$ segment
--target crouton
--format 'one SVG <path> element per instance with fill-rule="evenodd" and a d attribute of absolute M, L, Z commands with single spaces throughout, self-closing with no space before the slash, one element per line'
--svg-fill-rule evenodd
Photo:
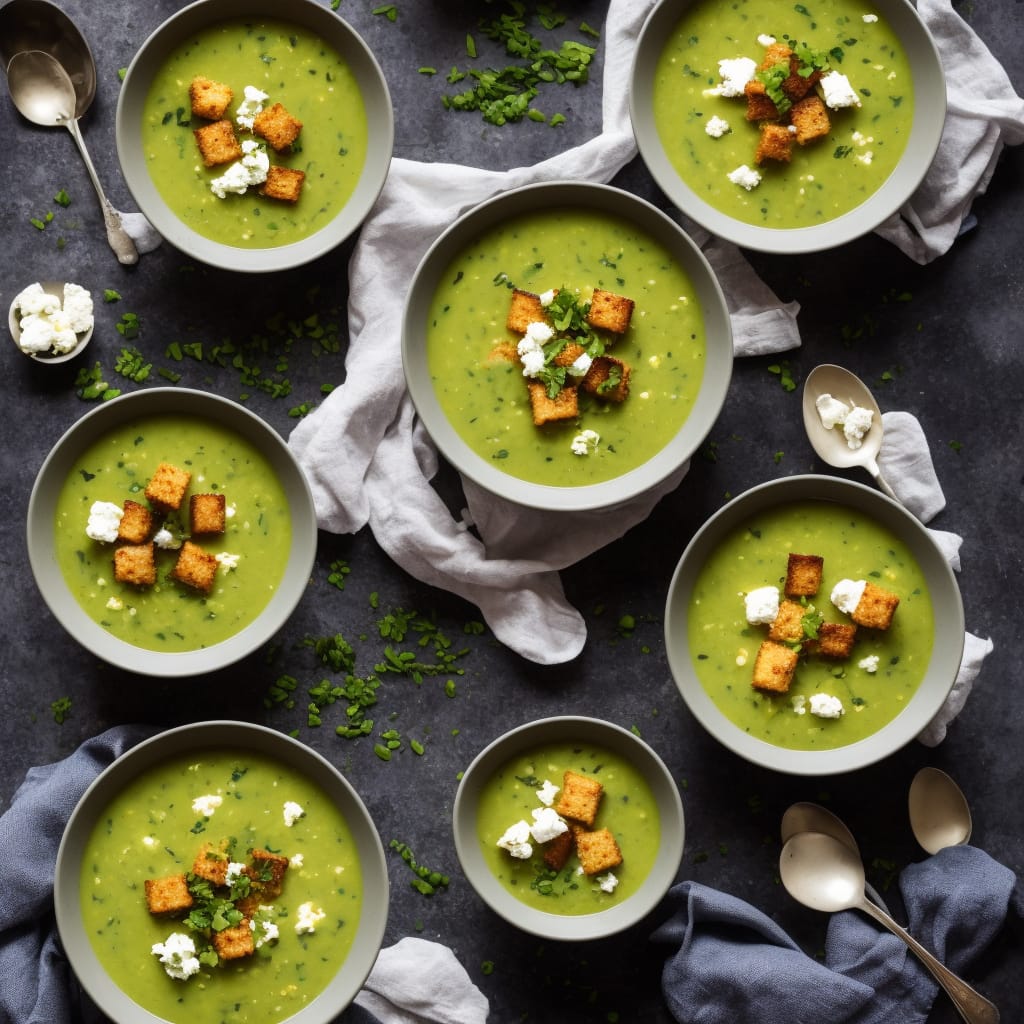
<path fill-rule="evenodd" d="M 780 603 L 778 614 L 769 627 L 768 636 L 771 641 L 793 643 L 801 641 L 804 636 L 802 620 L 806 610 L 803 605 L 789 600 L 785 600 Z"/>
<path fill-rule="evenodd" d="M 243 152 L 236 136 L 234 127 L 231 121 L 225 119 L 213 122 L 193 130 L 205 167 L 211 167 L 235 161 L 243 157 Z"/>
<path fill-rule="evenodd" d="M 816 649 L 818 653 L 825 657 L 842 659 L 850 657 L 854 644 L 857 628 L 855 624 L 833 623 L 822 623 L 819 628 Z"/>
<path fill-rule="evenodd" d="M 567 342 L 552 360 L 553 364 L 559 367 L 569 367 L 586 351 L 584 347 L 575 342 Z"/>
<path fill-rule="evenodd" d="M 591 826 L 596 817 L 604 786 L 595 778 L 568 770 L 564 773 L 562 789 L 554 810 L 560 815 Z"/>
<path fill-rule="evenodd" d="M 790 687 L 798 659 L 797 653 L 789 647 L 771 640 L 766 640 L 760 646 L 755 661 L 752 683 L 753 687 L 762 691 L 774 693 L 786 693 Z"/>
<path fill-rule="evenodd" d="M 289 113 L 281 103 L 277 102 L 256 115 L 253 122 L 253 132 L 267 141 L 275 151 L 279 152 L 289 149 L 299 135 L 303 127 L 302 122 Z"/>
<path fill-rule="evenodd" d="M 226 84 L 210 80 L 204 76 L 196 76 L 191 82 L 189 91 L 192 115 L 211 121 L 216 121 L 222 119 L 233 98 L 233 90 Z"/>
<path fill-rule="evenodd" d="M 794 104 L 790 111 L 790 121 L 796 130 L 795 135 L 796 140 L 801 146 L 828 135 L 831 126 L 827 110 L 821 99 L 816 95 L 810 95 Z"/>
<path fill-rule="evenodd" d="M 585 875 L 592 876 L 619 866 L 623 861 L 621 851 L 612 833 L 607 828 L 594 831 L 586 831 L 578 833 L 575 840 L 577 853 Z"/>
<path fill-rule="evenodd" d="M 148 508 L 127 498 L 123 504 L 123 513 L 119 525 L 117 539 L 132 544 L 141 544 L 149 538 L 153 527 L 153 516 Z"/>
<path fill-rule="evenodd" d="M 823 570 L 823 560 L 822 556 L 789 553 L 787 563 L 787 570 L 784 587 L 784 592 L 790 596 L 814 596 L 820 588 Z"/>
<path fill-rule="evenodd" d="M 792 101 L 803 99 L 821 77 L 820 69 L 812 69 L 805 75 L 800 74 L 801 62 L 788 45 L 780 42 L 775 42 L 766 48 L 764 57 L 760 65 L 760 70 L 767 70 L 783 63 L 788 65 L 788 75 L 781 83 L 781 89 L 785 96 Z"/>
<path fill-rule="evenodd" d="M 258 188 L 258 193 L 264 197 L 294 204 L 300 199 L 305 177 L 305 171 L 273 165 L 268 168 L 266 181 Z"/>
<path fill-rule="evenodd" d="M 235 960 L 250 956 L 255 952 L 255 941 L 250 919 L 244 917 L 239 924 L 212 933 L 211 941 L 218 956 L 221 960 Z"/>
<path fill-rule="evenodd" d="M 156 568 L 154 544 L 152 542 L 138 545 L 125 545 L 114 551 L 113 566 L 114 576 L 117 581 L 138 586 L 152 586 L 156 581 Z"/>
<path fill-rule="evenodd" d="M 528 381 L 527 385 L 532 411 L 534 425 L 539 426 L 548 423 L 575 419 L 579 413 L 577 388 L 570 386 L 563 387 L 553 399 L 548 396 L 546 385 L 538 381 Z"/>
<path fill-rule="evenodd" d="M 146 879 L 144 883 L 145 900 L 150 913 L 154 915 L 163 915 L 183 912 L 191 909 L 194 902 L 188 888 L 185 874 L 179 874 L 155 879 Z"/>
<path fill-rule="evenodd" d="M 552 870 L 559 871 L 565 866 L 574 846 L 573 832 L 567 830 L 544 844 L 543 849 L 543 859 L 546 866 Z"/>
<path fill-rule="evenodd" d="M 227 874 L 229 859 L 225 851 L 225 846 L 223 842 L 216 847 L 208 842 L 201 847 L 193 861 L 192 874 L 204 879 L 217 886 L 227 885 Z"/>
<path fill-rule="evenodd" d="M 900 599 L 897 595 L 868 581 L 859 601 L 850 618 L 857 624 L 866 628 L 885 630 L 889 628 Z"/>
<path fill-rule="evenodd" d="M 223 493 L 192 494 L 189 504 L 189 511 L 190 531 L 192 535 L 201 535 L 222 534 L 225 528 L 226 512 L 226 499 Z"/>
<path fill-rule="evenodd" d="M 251 850 L 252 866 L 248 872 L 256 883 L 261 896 L 267 899 L 273 899 L 281 894 L 285 874 L 289 866 L 288 858 L 259 848 Z"/>
<path fill-rule="evenodd" d="M 621 402 L 628 398 L 631 369 L 624 361 L 604 354 L 595 358 L 581 384 L 584 390 L 608 401 Z"/>
<path fill-rule="evenodd" d="M 163 512 L 176 511 L 180 508 L 191 477 L 189 472 L 166 462 L 161 462 L 145 488 L 145 497 L 156 510 Z"/>
<path fill-rule="evenodd" d="M 746 84 L 744 88 L 744 93 L 747 103 L 745 118 L 749 122 L 758 122 L 778 119 L 779 112 L 775 104 L 767 94 L 764 84 L 755 78 Z"/>
<path fill-rule="evenodd" d="M 759 142 L 755 152 L 755 162 L 760 165 L 769 160 L 786 163 L 791 160 L 793 134 L 786 126 L 772 123 L 761 123 L 760 128 Z"/>
<path fill-rule="evenodd" d="M 525 334 L 530 324 L 537 322 L 547 322 L 547 313 L 538 295 L 517 289 L 513 289 L 512 296 L 506 322 L 507 329 L 519 334 Z"/>
<path fill-rule="evenodd" d="M 628 330 L 635 304 L 633 300 L 602 289 L 594 290 L 586 320 L 591 326 L 618 334 L 623 334 Z"/>
<path fill-rule="evenodd" d="M 213 586 L 218 563 L 215 557 L 190 541 L 185 541 L 180 550 L 177 561 L 171 575 L 180 582 L 204 593 L 209 593 Z"/>

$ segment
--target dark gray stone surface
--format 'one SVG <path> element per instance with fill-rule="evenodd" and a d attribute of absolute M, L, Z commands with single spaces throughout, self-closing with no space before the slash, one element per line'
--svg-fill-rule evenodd
<path fill-rule="evenodd" d="M 340 767 L 366 801 L 383 838 L 407 841 L 422 862 L 452 873 L 451 887 L 429 900 L 411 890 L 405 864 L 391 856 L 393 892 L 386 942 L 414 933 L 450 944 L 491 1001 L 493 1021 L 669 1021 L 658 987 L 663 952 L 646 941 L 659 913 L 629 934 L 590 944 L 565 946 L 528 937 L 498 919 L 475 897 L 457 869 L 449 817 L 459 772 L 494 735 L 529 719 L 560 713 L 589 713 L 638 729 L 669 764 L 680 786 L 687 818 L 686 850 L 679 875 L 733 892 L 769 913 L 812 954 L 822 948 L 826 919 L 794 904 L 777 881 L 778 823 L 787 804 L 802 798 L 826 803 L 846 819 L 860 840 L 871 880 L 880 887 L 895 870 L 920 857 L 906 818 L 906 790 L 916 769 L 930 763 L 950 771 L 964 787 L 975 813 L 974 843 L 1019 874 L 1024 867 L 1024 699 L 1021 688 L 1021 448 L 1024 150 L 1005 152 L 988 193 L 976 206 L 978 225 L 945 256 L 923 269 L 873 235 L 826 255 L 750 258 L 782 298 L 800 301 L 803 348 L 784 356 L 798 382 L 817 362 L 841 362 L 875 385 L 883 408 L 911 410 L 924 426 L 949 504 L 933 525 L 963 534 L 961 583 L 968 629 L 996 643 L 966 708 L 937 750 L 913 743 L 878 766 L 820 781 L 768 773 L 720 749 L 687 712 L 668 673 L 660 622 L 671 569 L 692 533 L 730 495 L 770 478 L 822 470 L 800 429 L 799 392 L 785 393 L 767 357 L 738 361 L 725 409 L 711 435 L 717 459 L 696 458 L 681 486 L 623 539 L 564 573 L 567 592 L 586 615 L 590 640 L 580 658 L 559 668 L 537 668 L 483 636 L 463 636 L 476 609 L 414 581 L 388 561 L 366 530 L 354 536 L 322 535 L 311 591 L 272 647 L 211 678 L 171 682 L 132 676 L 99 662 L 67 637 L 39 598 L 26 557 L 23 528 L 31 485 L 44 456 L 63 431 L 90 408 L 74 395 L 75 362 L 62 369 L 37 367 L 5 342 L 0 504 L 3 646 L 0 674 L 0 811 L 31 766 L 62 758 L 86 737 L 116 723 L 138 720 L 169 724 L 222 716 L 253 720 L 296 733 Z M 275 314 L 336 324 L 342 351 L 314 358 L 307 343 L 295 344 L 287 362 L 293 392 L 283 399 L 254 392 L 246 403 L 286 436 L 294 424 L 288 410 L 344 378 L 346 268 L 352 242 L 308 267 L 257 281 L 203 268 L 166 244 L 131 270 L 120 267 L 108 249 L 83 167 L 66 133 L 29 127 L 3 95 L 0 108 L 5 171 L 0 208 L 0 298 L 4 304 L 33 279 L 68 278 L 122 293 L 122 303 L 98 306 L 97 332 L 87 362 L 99 360 L 109 374 L 124 341 L 113 326 L 124 311 L 137 312 L 144 324 L 136 345 L 159 367 L 172 340 L 277 338 L 267 324 Z M 370 0 L 342 0 L 339 10 L 369 42 L 385 69 L 396 108 L 396 156 L 501 167 L 525 164 L 584 140 L 600 130 L 600 58 L 590 84 L 548 102 L 569 117 L 559 129 L 529 122 L 498 128 L 442 109 L 443 75 L 424 79 L 417 67 L 465 65 L 465 36 L 489 5 L 400 0 L 395 23 L 373 14 Z M 363 673 L 382 656 L 377 619 L 395 606 L 429 615 L 467 654 L 457 663 L 464 674 L 412 681 L 388 675 L 378 694 L 377 725 L 425 742 L 422 758 L 405 748 L 387 764 L 374 755 L 372 741 L 336 738 L 340 706 L 327 709 L 320 729 L 306 725 L 305 690 L 325 676 L 301 640 L 340 632 L 355 645 Z M 131 209 L 113 146 L 118 73 L 150 31 L 181 5 L 173 0 L 62 1 L 89 39 L 99 66 L 99 96 L 82 126 L 113 204 Z M 1024 21 L 1019 0 L 980 0 L 958 8 L 1005 65 L 1019 93 L 1024 87 Z M 970 978 L 1014 1020 L 1024 1005 L 1022 922 L 1014 917 Z M 181 384 L 239 398 L 247 389 L 234 369 L 185 362 Z M 638 159 L 614 182 L 668 207 Z M 264 706 L 267 690 L 283 672 L 299 679 L 296 707 Z M 571 19 L 601 26 L 606 5 L 598 0 L 569 0 Z M 342 558 L 352 567 L 344 592 L 326 583 L 329 565 Z M 65 695 L 73 700 L 69 718 L 57 725 L 49 705 Z M 941 995 L 930 1021 L 949 1022 L 956 1016 Z M 55 221 L 41 233 L 28 220 L 54 209 Z M 60 187 L 74 198 L 66 211 L 51 202 Z M 637 620 L 630 636 L 617 628 L 624 614 Z M 457 680 L 453 699 L 443 692 L 448 677 Z M 449 472 L 442 484 L 458 497 Z"/>

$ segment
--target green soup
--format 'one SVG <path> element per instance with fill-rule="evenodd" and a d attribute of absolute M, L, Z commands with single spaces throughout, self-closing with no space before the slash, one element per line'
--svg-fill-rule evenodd
<path fill-rule="evenodd" d="M 767 510 L 732 532 L 711 554 L 694 584 L 689 611 L 688 636 L 695 672 L 712 701 L 733 723 L 756 737 L 779 746 L 802 750 L 833 749 L 864 739 L 890 722 L 906 707 L 921 682 L 929 664 L 934 634 L 933 607 L 922 572 L 906 545 L 862 512 L 829 502 L 809 501 Z M 840 579 L 869 580 L 901 598 L 890 628 L 885 631 L 858 628 L 851 658 L 839 661 L 802 653 L 788 694 L 768 694 L 752 688 L 753 661 L 769 627 L 747 623 L 743 595 L 768 584 L 782 587 L 789 553 L 820 555 L 824 558 L 823 581 L 817 596 L 807 600 L 829 622 L 850 622 L 828 599 L 833 587 Z M 806 701 L 817 692 L 840 698 L 845 712 L 837 719 L 823 719 L 807 712 Z M 859 662 L 877 656 L 877 669 L 872 673 Z"/>
<path fill-rule="evenodd" d="M 86 614 L 111 634 L 132 645 L 161 653 L 199 650 L 229 638 L 251 623 L 267 605 L 284 575 L 291 546 L 291 520 L 289 502 L 270 464 L 258 449 L 235 432 L 210 421 L 176 415 L 146 417 L 117 427 L 81 452 L 60 493 L 55 512 L 55 555 L 67 586 Z M 189 493 L 224 493 L 228 514 L 224 535 L 197 537 L 194 541 L 208 553 L 238 556 L 235 568 L 219 567 L 212 590 L 206 594 L 177 582 L 170 575 L 179 553 L 175 549 L 156 550 L 157 582 L 149 588 L 115 581 L 112 562 L 115 545 L 92 541 L 85 533 L 92 503 L 99 501 L 122 505 L 126 498 L 145 505 L 144 489 L 159 463 L 168 462 L 191 472 L 190 488 L 180 511 L 169 515 L 164 524 L 178 541 L 187 536 Z"/>
<path fill-rule="evenodd" d="M 799 4 L 780 4 L 772 0 L 701 0 L 690 7 L 669 37 L 659 59 L 654 86 L 654 114 L 657 131 L 668 158 L 683 181 L 710 206 L 748 224 L 781 229 L 818 225 L 851 211 L 875 193 L 898 164 L 911 134 L 914 103 L 911 71 L 907 55 L 895 35 L 871 4 L 841 0 L 812 0 Z M 718 61 L 748 56 L 760 65 L 765 49 L 757 38 L 764 33 L 796 49 L 802 45 L 828 54 L 829 67 L 847 76 L 862 105 L 828 112 L 831 126 L 827 136 L 803 145 L 793 145 L 790 163 L 768 160 L 759 167 L 754 161 L 758 142 L 758 126 L 745 120 L 745 99 L 707 94 L 720 83 Z M 728 179 L 729 174 L 743 165 L 758 169 L 763 180 L 750 191 Z M 725 120 L 731 129 L 716 139 L 705 130 L 712 116 Z"/>
<path fill-rule="evenodd" d="M 566 743 L 545 746 L 522 753 L 509 761 L 486 784 L 480 796 L 477 830 L 483 858 L 497 879 L 513 896 L 531 907 L 554 914 L 578 915 L 598 912 L 623 901 L 638 890 L 654 864 L 660 842 L 660 817 L 653 792 L 643 775 L 626 759 L 605 749 Z M 598 879 L 578 873 L 579 861 L 572 855 L 560 873 L 549 870 L 543 861 L 543 848 L 535 843 L 530 859 L 518 859 L 496 844 L 509 827 L 521 819 L 532 823 L 531 812 L 543 806 L 538 797 L 538 788 L 547 780 L 560 787 L 566 769 L 592 777 L 603 783 L 603 793 L 593 829 L 609 828 L 622 852 L 623 863 L 611 870 L 619 883 L 611 893 L 601 890 Z"/>
<path fill-rule="evenodd" d="M 193 1024 L 273 1024 L 297 1013 L 324 989 L 347 956 L 357 929 L 363 895 L 361 868 L 349 826 L 320 788 L 275 760 L 245 751 L 192 751 L 142 772 L 101 814 L 82 854 L 81 904 L 84 926 L 94 952 L 115 983 L 137 1003 L 165 1020 Z M 144 890 L 146 881 L 189 872 L 204 843 L 216 844 L 231 839 L 231 859 L 244 863 L 249 849 L 269 850 L 291 859 L 269 917 L 278 925 L 279 937 L 245 958 L 221 961 L 184 980 L 170 977 L 151 948 L 175 933 L 189 933 L 188 925 L 175 917 L 157 917 L 148 912 Z M 295 927 L 307 902 L 324 914 L 310 933 Z M 208 816 L 193 808 L 193 800 L 213 795 L 222 801 Z M 286 824 L 285 802 L 296 802 L 304 813 L 290 825 Z M 199 933 L 191 932 L 198 950 L 205 942 Z"/>
<path fill-rule="evenodd" d="M 368 136 L 366 111 L 355 77 L 344 59 L 308 29 L 278 20 L 251 22 L 236 19 L 202 30 L 171 54 L 154 79 L 144 105 L 141 128 L 143 151 L 152 181 L 168 206 L 191 229 L 211 240 L 246 249 L 270 248 L 298 241 L 325 226 L 342 209 L 354 191 L 365 162 Z M 265 108 L 279 102 L 304 125 L 290 152 L 268 151 L 271 163 L 306 172 L 301 195 L 295 205 L 259 196 L 253 187 L 244 196 L 230 193 L 222 200 L 211 191 L 210 182 L 224 173 L 228 164 L 205 168 L 193 132 L 207 122 L 190 116 L 189 85 L 197 75 L 229 85 L 235 95 L 224 116 L 233 121 L 247 85 L 266 93 Z"/>
<path fill-rule="evenodd" d="M 704 376 L 706 345 L 703 316 L 691 281 L 665 247 L 625 220 L 593 210 L 567 208 L 526 215 L 487 231 L 470 245 L 445 270 L 427 316 L 427 363 L 440 405 L 460 437 L 474 452 L 510 475 L 542 485 L 577 486 L 603 482 L 636 468 L 657 453 L 679 430 L 691 412 Z M 632 299 L 635 304 L 628 332 L 608 348 L 608 354 L 624 361 L 631 369 L 628 399 L 618 404 L 580 393 L 580 413 L 576 419 L 535 427 L 521 365 L 517 360 L 493 356 L 497 346 L 514 346 L 521 337 L 505 327 L 512 287 L 537 294 L 550 290 L 575 289 L 586 299 L 597 287 Z M 584 455 L 573 453 L 572 442 L 585 429 L 600 435 L 596 450 Z"/>

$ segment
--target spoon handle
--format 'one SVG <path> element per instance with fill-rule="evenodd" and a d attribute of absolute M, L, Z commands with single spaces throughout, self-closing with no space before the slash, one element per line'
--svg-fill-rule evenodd
<path fill-rule="evenodd" d="M 865 464 L 865 467 L 871 475 L 882 492 L 890 498 L 902 504 L 901 500 L 889 484 L 881 474 L 880 470 L 876 461 L 872 459 Z"/>
<path fill-rule="evenodd" d="M 903 940 L 929 970 L 947 993 L 964 1021 L 968 1024 L 998 1024 L 1000 1017 L 997 1007 L 950 970 L 908 932 L 900 926 L 887 914 L 865 898 L 857 907 L 863 911 Z"/>

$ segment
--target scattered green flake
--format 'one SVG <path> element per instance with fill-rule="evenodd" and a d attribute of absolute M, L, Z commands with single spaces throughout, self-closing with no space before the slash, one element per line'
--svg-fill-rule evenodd
<path fill-rule="evenodd" d="M 422 756 L 425 752 L 425 746 L 419 741 L 414 739 L 410 741 L 410 749 L 418 756 Z"/>
<path fill-rule="evenodd" d="M 450 698 L 456 698 L 456 683 L 450 679 L 446 681 L 444 689 L 445 695 Z"/>
<path fill-rule="evenodd" d="M 120 321 L 115 326 L 117 331 L 126 339 L 131 340 L 138 336 L 140 329 L 140 319 L 137 314 L 129 312 L 122 314 Z"/>
<path fill-rule="evenodd" d="M 433 896 L 439 889 L 448 887 L 450 881 L 449 876 L 437 871 L 418 864 L 410 847 L 404 843 L 392 838 L 389 843 L 389 848 L 397 852 L 415 876 L 410 883 L 415 890 L 426 896 Z"/>
<path fill-rule="evenodd" d="M 784 451 L 780 450 L 774 452 L 773 457 L 775 464 L 780 464 L 784 457 Z"/>
<path fill-rule="evenodd" d="M 419 74 L 430 76 L 437 74 L 437 69 L 433 67 L 429 66 L 421 66 L 418 70 Z"/>
<path fill-rule="evenodd" d="M 119 81 L 123 81 L 127 73 L 127 67 L 122 67 L 118 69 L 117 74 Z"/>
<path fill-rule="evenodd" d="M 955 453 L 959 455 L 963 449 L 963 443 L 956 440 L 949 441 L 949 446 Z"/>
<path fill-rule="evenodd" d="M 330 8 L 332 11 L 336 11 L 339 9 L 341 0 L 331 0 L 330 4 Z"/>
<path fill-rule="evenodd" d="M 329 573 L 327 577 L 327 582 L 340 590 L 344 590 L 347 576 L 351 573 L 351 569 L 346 560 L 339 559 L 332 562 L 329 567 Z"/>
<path fill-rule="evenodd" d="M 149 376 L 152 370 L 152 363 L 146 362 L 140 351 L 133 346 L 122 348 L 115 364 L 115 371 L 124 377 L 138 383 L 145 381 Z"/>
<path fill-rule="evenodd" d="M 71 199 L 66 190 L 62 188 L 53 196 L 53 201 L 63 208 L 67 208 L 71 203 Z"/>
<path fill-rule="evenodd" d="M 52 702 L 50 706 L 53 714 L 54 720 L 57 724 L 63 724 L 70 715 L 72 708 L 72 700 L 70 696 L 63 696 Z"/>
<path fill-rule="evenodd" d="M 371 14 L 378 16 L 382 16 L 393 22 L 397 21 L 398 11 L 396 5 L 392 4 L 386 4 L 378 7 L 372 10 Z"/>
<path fill-rule="evenodd" d="M 103 301 L 106 303 L 113 303 L 121 300 L 122 297 L 119 292 L 113 289 L 104 289 L 103 296 Z"/>
<path fill-rule="evenodd" d="M 281 705 L 288 709 L 294 708 L 295 704 L 294 692 L 298 684 L 297 680 L 291 675 L 282 675 L 270 686 L 263 700 L 264 706 L 270 708 L 276 705 Z"/>
<path fill-rule="evenodd" d="M 494 961 L 486 960 L 481 963 L 481 971 L 485 976 L 489 976 L 493 974 L 495 967 Z"/>
<path fill-rule="evenodd" d="M 38 230 L 41 231 L 45 230 L 47 222 L 45 220 L 35 217 L 31 217 L 29 223 Z"/>
<path fill-rule="evenodd" d="M 471 59 L 475 59 L 477 56 L 477 50 L 475 40 L 471 34 L 466 34 L 466 50 L 467 56 Z"/>
<path fill-rule="evenodd" d="M 596 39 L 600 39 L 600 32 L 585 22 L 581 22 L 579 29 L 580 32 Z"/>
<path fill-rule="evenodd" d="M 780 383 L 784 390 L 791 393 L 796 387 L 796 382 L 792 375 L 790 365 L 788 361 L 783 361 L 782 363 L 772 364 L 767 367 L 768 372 L 779 377 Z"/>

